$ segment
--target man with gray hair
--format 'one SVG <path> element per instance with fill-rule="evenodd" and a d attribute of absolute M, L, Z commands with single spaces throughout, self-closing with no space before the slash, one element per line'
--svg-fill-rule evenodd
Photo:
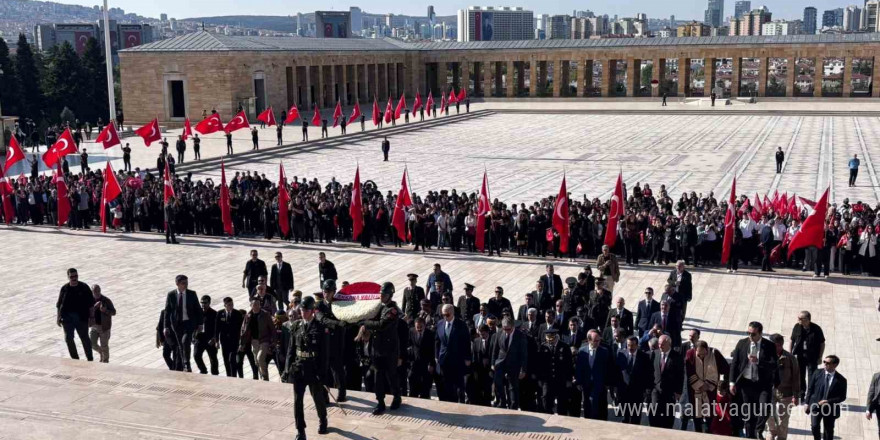
<path fill-rule="evenodd" d="M 502 321 L 502 332 L 496 334 L 491 359 L 491 367 L 494 374 L 494 384 L 496 399 L 492 406 L 519 410 L 520 380 L 526 378 L 528 362 L 528 344 L 525 334 L 514 330 L 513 320 L 509 317 L 505 317 Z"/>
<path fill-rule="evenodd" d="M 779 367 L 778 371 L 779 379 L 779 384 L 774 387 L 772 397 L 773 409 L 774 413 L 768 419 L 767 425 L 771 436 L 771 440 L 783 440 L 787 439 L 789 421 L 792 409 L 798 405 L 801 388 L 799 364 L 797 358 L 784 349 L 784 337 L 778 333 L 770 336 L 770 340 L 775 344 Z"/>
<path fill-rule="evenodd" d="M 99 353 L 100 358 L 100 362 L 109 363 L 109 347 L 108 343 L 111 331 L 112 318 L 116 313 L 115 307 L 110 299 L 102 295 L 102 290 L 100 285 L 95 284 L 92 288 L 92 292 L 95 302 L 90 311 L 89 321 L 90 331 L 89 335 L 92 347 Z"/>
<path fill-rule="evenodd" d="M 607 245 L 602 245 L 602 253 L 598 256 L 596 264 L 600 274 L 600 278 L 605 279 L 605 288 L 612 293 L 615 285 L 619 280 L 620 276 L 619 264 L 616 256 Z"/>
<path fill-rule="evenodd" d="M 438 390 L 438 396 L 442 401 L 464 402 L 464 377 L 467 373 L 472 359 L 470 332 L 466 324 L 455 316 L 454 305 L 445 303 L 441 308 L 442 318 L 437 324 L 436 332 L 435 355 L 437 362 L 437 374 L 442 377 L 441 386 Z"/>

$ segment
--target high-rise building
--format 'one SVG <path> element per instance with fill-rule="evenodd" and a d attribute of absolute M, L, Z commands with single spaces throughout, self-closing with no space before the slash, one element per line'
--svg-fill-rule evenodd
<path fill-rule="evenodd" d="M 637 13 L 635 19 L 636 17 L 636 20 L 648 22 L 647 14 L 643 13 Z"/>
<path fill-rule="evenodd" d="M 458 36 L 457 40 L 461 42 L 468 41 L 493 41 L 530 40 L 534 38 L 534 11 L 525 10 L 521 7 L 512 8 L 508 7 L 495 8 L 490 6 L 486 7 L 472 6 L 465 9 L 459 10 L 457 20 Z"/>
<path fill-rule="evenodd" d="M 569 15 L 552 15 L 549 20 L 545 32 L 545 39 L 571 39 L 571 23 L 572 17 Z"/>
<path fill-rule="evenodd" d="M 851 5 L 844 8 L 843 18 L 843 22 L 842 26 L 844 31 L 850 32 L 857 31 L 861 28 L 861 19 L 862 9 L 854 5 Z"/>
<path fill-rule="evenodd" d="M 765 5 L 760 8 L 755 9 L 744 15 L 739 19 L 732 18 L 730 21 L 729 35 L 745 36 L 748 35 L 762 35 L 762 25 L 771 21 L 772 15 Z"/>
<path fill-rule="evenodd" d="M 676 26 L 675 20 L 675 16 L 674 15 L 670 15 L 669 22 L 669 27 L 675 30 Z"/>
<path fill-rule="evenodd" d="M 878 26 L 878 13 L 880 13 L 880 1 L 876 0 L 870 0 L 865 3 L 862 13 L 862 21 L 863 25 L 862 28 L 867 32 L 880 32 L 880 26 Z"/>
<path fill-rule="evenodd" d="M 362 10 L 358 7 L 352 6 L 354 7 L 350 7 L 351 25 L 351 32 L 356 35 L 360 35 L 363 29 L 363 17 Z"/>
<path fill-rule="evenodd" d="M 350 38 L 352 30 L 351 21 L 351 12 L 347 11 L 315 11 L 315 18 L 316 30 L 315 35 L 318 38 Z"/>
<path fill-rule="evenodd" d="M 804 9 L 803 20 L 803 33 L 806 34 L 812 35 L 816 33 L 817 15 L 817 8 L 810 6 Z"/>
<path fill-rule="evenodd" d="M 843 27 L 843 8 L 838 8 L 836 9 L 828 10 L 824 11 L 822 19 L 822 27 L 825 28 L 836 27 Z"/>
<path fill-rule="evenodd" d="M 301 37 L 305 36 L 305 31 L 303 27 L 303 14 L 301 13 L 297 13 L 296 20 L 296 34 Z"/>
<path fill-rule="evenodd" d="M 751 1 L 747 0 L 737 0 L 735 3 L 735 11 L 734 18 L 741 19 L 743 15 L 747 13 L 751 10 Z"/>
<path fill-rule="evenodd" d="M 708 6 L 705 12 L 704 24 L 714 27 L 720 27 L 724 18 L 724 0 L 708 0 Z"/>
<path fill-rule="evenodd" d="M 168 17 L 166 13 L 161 13 L 160 16 L 160 21 L 162 22 L 166 22 L 168 21 Z"/>
<path fill-rule="evenodd" d="M 796 35 L 802 33 L 802 21 L 800 20 L 789 21 L 780 20 L 770 22 L 762 24 L 762 35 Z"/>
<path fill-rule="evenodd" d="M 692 21 L 678 26 L 676 32 L 676 37 L 693 37 L 710 36 L 710 26 L 700 22 L 696 21 Z"/>
<path fill-rule="evenodd" d="M 436 16 L 433 5 L 429 5 L 427 8 L 427 17 L 429 21 L 433 21 L 434 20 Z"/>

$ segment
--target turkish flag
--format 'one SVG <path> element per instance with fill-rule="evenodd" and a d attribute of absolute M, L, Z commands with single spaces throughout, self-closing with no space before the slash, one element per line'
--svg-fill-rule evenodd
<path fill-rule="evenodd" d="M 67 223 L 71 209 L 70 201 L 68 198 L 68 189 L 60 163 L 57 163 L 53 182 L 56 186 L 57 198 L 57 226 L 62 226 Z"/>
<path fill-rule="evenodd" d="M 279 226 L 282 233 L 282 238 L 286 238 L 290 230 L 289 215 L 289 208 L 290 198 L 286 184 L 286 178 L 283 167 L 283 162 L 279 164 L 278 200 L 279 214 Z"/>
<path fill-rule="evenodd" d="M 288 111 L 287 114 L 286 118 L 284 122 L 288 124 L 292 123 L 295 120 L 300 117 L 299 111 L 295 103 Z"/>
<path fill-rule="evenodd" d="M 552 223 L 553 228 L 556 230 L 560 237 L 559 251 L 563 253 L 568 251 L 568 241 L 570 233 L 569 228 L 569 201 L 567 195 L 566 180 L 564 175 L 563 180 L 555 204 Z"/>
<path fill-rule="evenodd" d="M 15 214 L 12 202 L 12 195 L 14 190 L 9 180 L 3 177 L 4 174 L 1 168 L 0 170 L 0 200 L 2 200 L 4 219 L 7 225 L 10 225 Z"/>
<path fill-rule="evenodd" d="M 742 204 L 738 211 L 740 213 L 744 214 L 748 214 L 749 212 L 749 208 L 751 208 L 751 204 L 748 198 L 747 197 L 744 203 L 742 203 Z"/>
<path fill-rule="evenodd" d="M 490 214 L 491 208 L 488 186 L 487 172 L 484 171 L 483 181 L 477 207 L 477 220 L 475 236 L 475 244 L 477 249 L 481 252 L 484 250 L 485 228 L 486 215 Z"/>
<path fill-rule="evenodd" d="M 195 130 L 205 135 L 221 131 L 223 128 L 223 124 L 220 118 L 219 113 L 213 113 L 201 121 L 195 126 Z"/>
<path fill-rule="evenodd" d="M 624 199 L 622 187 L 622 171 L 618 177 L 612 197 L 609 203 L 608 219 L 605 233 L 604 244 L 612 248 L 616 245 L 618 223 L 620 218 L 624 213 Z"/>
<path fill-rule="evenodd" d="M 257 119 L 265 123 L 269 126 L 273 126 L 276 125 L 276 119 L 273 111 L 271 106 L 265 110 L 257 116 Z"/>
<path fill-rule="evenodd" d="M 775 190 L 774 193 L 771 206 L 774 210 L 774 211 L 778 211 L 779 199 L 779 197 L 778 190 Z"/>
<path fill-rule="evenodd" d="M 405 110 L 406 106 L 405 96 L 402 94 L 394 112 L 394 118 L 395 120 L 400 118 L 402 112 Z"/>
<path fill-rule="evenodd" d="M 767 213 L 772 207 L 772 203 L 769 199 L 766 194 L 763 198 L 763 203 L 762 207 L 763 207 L 762 211 L 762 215 Z"/>
<path fill-rule="evenodd" d="M 763 213 L 764 209 L 764 205 L 759 195 L 756 192 L 755 197 L 755 201 L 753 204 L 754 208 L 751 216 L 753 220 L 757 222 L 760 218 Z"/>
<path fill-rule="evenodd" d="M 221 216 L 224 232 L 231 237 L 234 233 L 233 224 L 231 217 L 230 201 L 229 190 L 226 181 L 225 170 L 225 166 L 221 158 L 221 176 L 220 199 Z"/>
<path fill-rule="evenodd" d="M 352 111 L 352 113 L 349 119 L 348 124 L 350 124 L 354 123 L 362 116 L 361 111 L 359 106 L 359 102 L 356 102 Z"/>
<path fill-rule="evenodd" d="M 797 216 L 798 212 L 798 209 L 796 203 L 796 197 L 794 193 L 789 199 L 789 203 L 787 209 L 788 214 L 789 214 L 793 217 Z"/>
<path fill-rule="evenodd" d="M 381 121 L 379 113 L 380 113 L 379 107 L 377 101 L 377 100 L 374 96 L 374 102 L 372 110 L 372 120 L 374 124 L 374 126 L 379 126 L 379 125 Z"/>
<path fill-rule="evenodd" d="M 441 98 L 440 109 L 442 113 L 446 108 L 447 106 L 446 96 L 444 92 L 441 92 Z"/>
<path fill-rule="evenodd" d="M 173 187 L 173 183 L 170 175 L 168 163 L 166 161 L 165 165 L 164 176 L 164 188 L 163 201 L 166 205 L 170 198 L 175 196 L 175 192 Z"/>
<path fill-rule="evenodd" d="M 417 92 L 414 102 L 413 107 L 413 113 L 417 112 L 422 106 L 423 105 L 420 94 L 421 93 Z"/>
<path fill-rule="evenodd" d="M 815 246 L 821 250 L 824 246 L 825 224 L 828 208 L 827 200 L 829 189 L 826 190 L 816 204 L 815 211 L 808 216 L 804 221 L 799 230 L 792 238 L 789 244 L 788 251 L 789 258 L 795 250 L 811 246 Z"/>
<path fill-rule="evenodd" d="M 392 121 L 393 113 L 392 99 L 389 96 L 384 115 L 384 119 L 386 123 L 390 123 Z"/>
<path fill-rule="evenodd" d="M 460 102 L 465 100 L 467 97 L 467 92 L 466 88 L 462 87 L 459 91 L 458 93 L 457 100 L 458 101 Z"/>
<path fill-rule="evenodd" d="M 321 117 L 320 111 L 318 109 L 316 105 L 314 108 L 314 114 L 311 123 L 314 126 L 318 126 L 320 127 L 322 122 Z"/>
<path fill-rule="evenodd" d="M 104 182 L 102 194 L 101 215 L 102 232 L 106 234 L 106 208 L 107 204 L 116 198 L 121 194 L 121 188 L 109 161 L 108 160 L 104 175 Z M 114 124 L 108 124 L 112 126 Z"/>
<path fill-rule="evenodd" d="M 785 215 L 787 207 L 788 207 L 788 200 L 787 193 L 788 192 L 784 193 L 779 201 L 778 205 L 775 207 L 778 214 L 781 215 Z"/>
<path fill-rule="evenodd" d="M 77 152 L 76 145 L 73 139 L 69 128 L 67 128 L 49 150 L 44 153 L 42 157 L 43 162 L 49 167 L 51 168 L 65 156 L 70 154 L 74 154 Z"/>
<path fill-rule="evenodd" d="M 3 170 L 4 174 L 8 172 L 13 165 L 18 162 L 25 159 L 24 153 L 17 140 L 15 136 L 12 136 L 6 152 L 6 157 L 5 164 Z"/>
<path fill-rule="evenodd" d="M 242 111 L 237 114 L 229 121 L 224 128 L 225 133 L 229 133 L 242 129 L 246 129 L 250 127 L 249 122 L 245 113 Z"/>
<path fill-rule="evenodd" d="M 363 231 L 364 225 L 362 200 L 359 173 L 359 165 L 357 168 L 352 191 L 351 202 L 349 209 L 349 213 L 352 220 L 353 234 L 352 236 L 353 240 L 357 240 Z"/>
<path fill-rule="evenodd" d="M 734 233 L 735 235 L 736 220 L 737 218 L 735 209 L 736 193 L 736 177 L 734 176 L 728 202 L 728 208 L 725 217 L 725 226 L 722 247 L 721 265 L 728 263 L 733 243 Z"/>
<path fill-rule="evenodd" d="M 333 127 L 335 128 L 339 123 L 340 118 L 344 117 L 341 105 L 341 103 L 338 99 L 333 115 Z"/>
<path fill-rule="evenodd" d="M 110 148 L 116 145 L 121 145 L 121 142 L 118 133 L 116 129 L 115 123 L 111 122 L 104 128 L 98 136 L 95 141 L 97 143 L 103 143 L 104 150 Z"/>
<path fill-rule="evenodd" d="M 456 94 L 454 88 L 451 88 L 449 92 L 448 97 L 447 103 L 450 104 L 456 103 L 457 99 Z"/>
<path fill-rule="evenodd" d="M 406 241 L 406 235 L 405 231 L 406 225 L 406 215 L 405 208 L 412 206 L 412 202 L 408 186 L 407 171 L 405 167 L 401 182 L 401 185 L 395 205 L 391 223 L 396 229 L 398 237 L 401 241 Z"/>
<path fill-rule="evenodd" d="M 182 138 L 185 142 L 188 139 L 193 136 L 193 129 L 189 118 L 187 117 L 185 120 L 184 128 L 182 134 Z"/>
<path fill-rule="evenodd" d="M 159 126 L 157 119 L 154 118 L 151 122 L 135 130 L 135 133 L 143 139 L 146 146 L 149 147 L 153 142 L 157 142 L 161 140 L 161 134 Z"/>
<path fill-rule="evenodd" d="M 434 100 L 432 94 L 429 90 L 429 94 L 426 101 L 425 106 L 427 111 L 430 111 L 434 105 Z"/>

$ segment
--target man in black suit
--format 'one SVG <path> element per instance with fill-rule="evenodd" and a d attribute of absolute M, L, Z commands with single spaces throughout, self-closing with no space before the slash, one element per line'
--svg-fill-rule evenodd
<path fill-rule="evenodd" d="M 784 164 L 785 154 L 782 150 L 782 147 L 780 146 L 775 153 L 776 171 L 777 174 L 781 173 L 783 162 Z"/>
<path fill-rule="evenodd" d="M 762 337 L 763 326 L 760 322 L 754 321 L 749 323 L 747 331 L 748 337 L 741 339 L 737 344 L 732 354 L 730 381 L 731 394 L 742 393 L 742 400 L 744 405 L 749 405 L 749 414 L 755 415 L 745 420 L 746 438 L 763 438 L 763 432 L 770 409 L 773 388 L 778 382 L 778 358 L 774 343 Z"/>
<path fill-rule="evenodd" d="M 650 379 L 652 372 L 651 358 L 647 353 L 639 349 L 639 342 L 637 336 L 628 336 L 625 350 L 621 350 L 616 353 L 616 364 L 620 371 L 620 380 L 616 389 L 616 398 L 618 405 L 618 416 L 622 417 L 624 423 L 637 425 L 641 423 L 641 413 L 646 393 L 652 386 Z"/>
<path fill-rule="evenodd" d="M 388 158 L 390 150 L 390 140 L 389 142 L 387 136 L 385 136 L 381 144 L 381 148 L 383 153 L 384 161 L 388 161 Z"/>
<path fill-rule="evenodd" d="M 208 370 L 202 358 L 203 353 L 207 351 L 210 364 L 210 370 L 212 375 L 219 375 L 218 366 L 216 338 L 216 318 L 217 312 L 211 308 L 211 297 L 208 295 L 203 295 L 201 299 L 201 303 L 204 319 L 204 323 L 203 330 L 198 332 L 195 337 L 195 352 L 194 354 L 195 362 L 201 374 L 207 374 Z"/>
<path fill-rule="evenodd" d="M 409 396 L 429 399 L 431 390 L 433 376 L 436 364 L 434 356 L 434 351 L 435 333 L 431 330 L 426 328 L 425 320 L 420 317 L 416 317 L 414 321 L 414 326 L 409 331 L 409 335 L 410 345 L 408 349 L 408 355 L 410 366 L 408 378 L 410 386 L 409 389 Z"/>
<path fill-rule="evenodd" d="M 471 370 L 466 379 L 466 389 L 469 404 L 473 404 L 486 406 L 491 403 L 492 393 L 492 379 L 490 375 L 491 367 L 491 353 L 492 346 L 490 342 L 490 328 L 486 325 L 482 325 L 477 331 L 477 337 L 472 340 L 472 357 Z"/>
<path fill-rule="evenodd" d="M 464 401 L 464 377 L 467 373 L 467 369 L 471 364 L 471 341 L 467 325 L 461 319 L 456 319 L 453 304 L 444 304 L 441 309 L 443 320 L 437 323 L 435 346 L 435 357 L 437 361 L 437 374 L 441 377 L 442 389 L 438 390 L 438 396 L 442 401 L 460 402 Z"/>
<path fill-rule="evenodd" d="M 667 280 L 668 285 L 674 286 L 676 294 L 675 297 L 681 302 L 680 307 L 681 311 L 680 318 L 682 321 L 686 318 L 687 305 L 692 299 L 692 277 L 690 272 L 685 269 L 685 262 L 682 260 L 678 260 L 676 264 L 676 268 L 671 272 Z"/>
<path fill-rule="evenodd" d="M 535 291 L 531 292 L 538 310 L 540 314 L 543 314 L 545 310 L 553 309 L 555 302 L 551 294 L 547 291 L 545 282 L 540 278 L 536 283 Z"/>
<path fill-rule="evenodd" d="M 807 406 L 805 410 L 811 417 L 811 429 L 814 440 L 832 440 L 834 436 L 834 427 L 836 419 L 840 417 L 840 404 L 845 401 L 847 392 L 847 379 L 836 370 L 841 360 L 835 355 L 828 355 L 823 360 L 824 370 L 817 370 L 811 376 L 805 400 Z"/>
<path fill-rule="evenodd" d="M 871 420 L 875 415 L 877 419 L 878 429 L 880 431 L 880 372 L 878 372 L 873 375 L 869 386 L 866 407 L 866 419 Z"/>
<path fill-rule="evenodd" d="M 538 320 L 538 311 L 534 308 L 530 308 L 527 313 L 525 322 L 520 325 L 520 330 L 530 338 L 537 342 L 540 332 L 540 327 L 541 325 Z"/>
<path fill-rule="evenodd" d="M 250 251 L 250 258 L 246 263 L 243 273 L 242 284 L 242 288 L 246 288 L 250 298 L 252 296 L 260 276 L 268 276 L 268 272 L 264 261 L 258 258 L 258 251 L 254 249 Z"/>
<path fill-rule="evenodd" d="M 651 394 L 651 405 L 649 413 L 649 422 L 652 427 L 658 427 L 672 429 L 675 420 L 674 415 L 674 403 L 679 401 L 684 384 L 684 363 L 681 355 L 672 350 L 673 345 L 672 340 L 667 334 L 659 337 L 659 349 L 652 353 L 654 384 Z"/>
<path fill-rule="evenodd" d="M 569 319 L 567 324 L 568 326 L 561 339 L 564 343 L 570 347 L 573 355 L 576 355 L 577 351 L 583 344 L 586 340 L 586 331 L 581 327 L 579 318 L 575 316 Z"/>
<path fill-rule="evenodd" d="M 574 310 L 568 311 L 565 307 L 565 303 L 563 299 L 558 299 L 555 304 L 555 323 L 560 333 L 563 333 L 567 328 L 568 319 L 576 315 Z"/>
<path fill-rule="evenodd" d="M 645 298 L 639 301 L 637 310 L 636 323 L 636 327 L 638 330 L 639 337 L 651 329 L 650 320 L 653 314 L 660 311 L 660 303 L 653 299 L 653 288 L 649 287 L 646 287 L 644 292 Z"/>
<path fill-rule="evenodd" d="M 470 327 L 474 321 L 473 319 L 474 315 L 480 313 L 480 300 L 473 295 L 474 286 L 468 283 L 465 283 L 465 295 L 458 297 L 457 306 L 461 319 L 465 321 Z M 477 329 L 471 329 L 476 333 Z"/>
<path fill-rule="evenodd" d="M 557 323 L 555 310 L 549 309 L 544 314 L 545 322 L 539 326 L 538 335 L 537 341 L 539 345 L 543 343 L 545 337 L 544 336 L 547 330 L 552 328 L 558 331 L 563 327 Z"/>
<path fill-rule="evenodd" d="M 191 372 L 190 357 L 193 333 L 203 324 L 203 314 L 199 304 L 199 299 L 194 291 L 188 289 L 188 278 L 184 275 L 178 275 L 175 280 L 177 288 L 167 292 L 165 308 L 164 336 L 166 340 L 173 340 L 176 348 L 175 353 L 175 370 Z"/>
<path fill-rule="evenodd" d="M 423 288 L 417 285 L 418 274 L 411 273 L 407 275 L 409 286 L 405 287 L 403 292 L 402 309 L 405 321 L 411 324 L 419 314 L 421 300 L 425 298 L 425 292 Z"/>
<path fill-rule="evenodd" d="M 272 289 L 277 299 L 278 305 L 278 310 L 285 310 L 289 303 L 289 294 L 294 288 L 294 278 L 292 268 L 290 264 L 283 261 L 282 252 L 275 252 L 275 259 L 276 263 L 272 266 L 269 282 Z"/>
<path fill-rule="evenodd" d="M 560 298 L 562 294 L 563 285 L 561 277 L 554 273 L 554 266 L 550 264 L 545 265 L 546 273 L 539 278 L 546 288 L 545 290 L 552 295 L 552 300 L 551 304 Z"/>
<path fill-rule="evenodd" d="M 608 321 L 605 325 L 606 327 L 610 325 L 610 320 L 613 315 L 618 317 L 619 326 L 626 331 L 627 336 L 634 335 L 634 320 L 633 313 L 629 310 L 625 308 L 625 298 L 618 296 L 615 301 L 615 307 L 611 309 L 608 315 Z"/>
<path fill-rule="evenodd" d="M 502 286 L 496 286 L 494 293 L 495 293 L 495 297 L 488 299 L 487 305 L 489 314 L 499 318 L 502 316 L 502 312 L 506 309 L 512 314 L 512 307 L 511 303 L 508 299 L 503 297 L 504 292 Z"/>
<path fill-rule="evenodd" d="M 240 334 L 243 321 L 243 314 L 238 310 L 234 308 L 234 303 L 231 297 L 223 298 L 224 308 L 216 314 L 215 333 L 215 338 L 214 345 L 217 346 L 217 339 L 219 339 L 225 369 L 227 377 L 243 377 L 242 365 L 237 362 L 237 351 L 239 344 Z"/>
<path fill-rule="evenodd" d="M 760 231 L 760 241 L 763 254 L 761 271 L 770 272 L 774 272 L 774 271 L 770 262 L 770 256 L 773 246 L 774 239 L 773 228 L 774 221 L 770 220 L 769 222 L 764 224 Z"/>
<path fill-rule="evenodd" d="M 602 338 L 597 330 L 590 330 L 587 334 L 587 344 L 581 347 L 577 354 L 575 362 L 575 377 L 577 386 L 582 392 L 582 397 L 584 417 L 597 420 L 607 420 L 608 388 L 616 384 L 617 370 L 615 366 L 615 354 L 610 353 L 609 349 L 602 343 Z"/>
<path fill-rule="evenodd" d="M 520 324 L 527 322 L 528 310 L 531 308 L 538 308 L 534 299 L 535 297 L 533 292 L 529 292 L 525 294 L 525 304 L 521 305 L 518 310 L 516 317 L 516 321 Z"/>
<path fill-rule="evenodd" d="M 494 385 L 496 400 L 492 406 L 513 409 L 519 409 L 520 380 L 526 378 L 528 363 L 528 343 L 526 337 L 523 333 L 514 331 L 513 321 L 510 317 L 502 319 L 502 332 L 497 334 L 491 360 L 492 370 L 494 374 Z"/>
<path fill-rule="evenodd" d="M 323 288 L 323 284 L 325 280 L 329 279 L 336 280 L 338 276 L 335 266 L 331 261 L 327 260 L 324 252 L 319 252 L 319 289 Z"/>
<path fill-rule="evenodd" d="M 669 335 L 672 339 L 673 346 L 678 348 L 681 344 L 681 333 L 682 329 L 681 325 L 681 321 L 675 309 L 671 308 L 668 301 L 662 301 L 660 304 L 660 311 L 654 313 L 651 317 L 648 327 L 649 329 L 655 325 L 659 324 L 662 332 Z"/>

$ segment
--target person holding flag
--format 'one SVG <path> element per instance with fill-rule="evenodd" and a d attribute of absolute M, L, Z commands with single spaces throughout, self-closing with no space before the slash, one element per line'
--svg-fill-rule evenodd
<path fill-rule="evenodd" d="M 836 243 L 826 243 L 826 221 L 828 210 L 828 205 L 827 201 L 828 197 L 829 189 L 827 189 L 816 203 L 815 210 L 805 219 L 800 228 L 793 236 L 788 246 L 788 250 L 787 254 L 789 259 L 795 250 L 814 246 L 820 251 L 816 263 L 814 277 L 815 278 L 820 276 L 820 266 L 824 265 L 824 277 L 828 277 L 829 252 L 827 248 Z"/>
<path fill-rule="evenodd" d="M 436 118 L 436 111 L 435 102 L 433 98 L 432 91 L 429 91 L 429 95 L 428 96 L 425 104 L 426 108 L 429 113 L 433 111 L 433 117 Z"/>
<path fill-rule="evenodd" d="M 278 222 L 281 239 L 285 240 L 289 238 L 290 226 L 289 211 L 290 197 L 288 192 L 286 179 L 282 161 L 279 165 L 278 200 L 279 215 L 278 216 Z"/>
<path fill-rule="evenodd" d="M 480 194 L 477 205 L 475 239 L 475 245 L 478 252 L 482 253 L 485 246 L 486 216 L 491 212 L 491 208 L 488 185 L 487 171 L 485 169 Z"/>
<path fill-rule="evenodd" d="M 565 175 L 563 175 L 562 183 L 559 192 L 555 201 L 552 223 L 553 228 L 559 236 L 559 253 L 564 255 L 567 252 L 569 252 L 569 261 L 574 261 L 575 257 L 575 251 L 573 246 L 569 244 L 570 230 L 569 201 L 567 192 Z"/>
<path fill-rule="evenodd" d="M 419 92 L 417 92 L 415 98 L 413 106 L 413 113 L 414 115 L 417 110 L 419 112 L 420 116 L 420 121 L 424 121 L 424 107 L 422 103 L 421 97 Z"/>
<path fill-rule="evenodd" d="M 352 239 L 356 241 L 360 239 L 362 247 L 369 247 L 370 240 L 368 234 L 363 234 L 364 229 L 364 217 L 361 192 L 361 188 L 359 174 L 359 165 L 356 170 L 355 178 L 352 189 L 351 202 L 349 206 L 349 212 L 352 222 Z M 362 237 L 362 233 L 366 238 L 366 240 Z"/>
<path fill-rule="evenodd" d="M 101 208 L 100 217 L 101 219 L 102 233 L 106 233 L 106 217 L 108 205 L 114 200 L 122 194 L 121 188 L 109 161 L 108 161 L 105 169 L 104 178 L 104 183 L 102 193 Z M 108 124 L 108 127 L 112 126 L 114 124 Z M 114 225 L 114 230 L 117 225 Z"/>
<path fill-rule="evenodd" d="M 227 185 L 225 171 L 225 166 L 221 158 L 221 178 L 220 197 L 219 199 L 223 229 L 228 238 L 234 238 L 234 233 L 233 224 L 231 214 L 229 190 Z"/>
<path fill-rule="evenodd" d="M 394 241 L 395 247 L 401 247 L 401 243 L 406 242 L 406 209 L 413 205 L 408 186 L 407 169 L 405 167 L 401 182 L 401 186 L 396 200 L 391 222 L 395 230 Z"/>
<path fill-rule="evenodd" d="M 165 232 L 166 244 L 180 244 L 176 239 L 176 220 L 179 203 L 176 198 L 167 161 L 164 172 L 164 189 L 163 194 L 164 208 Z"/>
<path fill-rule="evenodd" d="M 738 248 L 742 238 L 742 234 L 737 224 L 736 197 L 736 178 L 734 177 L 731 190 L 729 197 L 727 209 L 725 216 L 724 233 L 722 245 L 722 251 L 721 264 L 727 266 L 727 273 L 736 273 L 738 266 Z"/>

